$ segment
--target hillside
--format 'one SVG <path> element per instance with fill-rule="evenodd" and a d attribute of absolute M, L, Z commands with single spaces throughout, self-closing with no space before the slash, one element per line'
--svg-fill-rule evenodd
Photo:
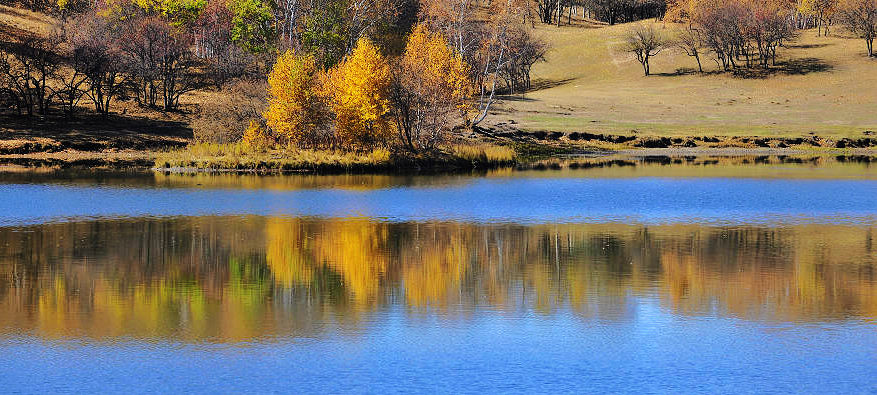
<path fill-rule="evenodd" d="M 782 64 L 768 73 L 759 73 L 758 69 L 748 71 L 749 75 L 717 72 L 717 64 L 706 55 L 703 60 L 705 74 L 696 73 L 696 60 L 675 49 L 664 50 L 652 60 L 652 76 L 644 77 L 639 63 L 620 48 L 630 23 L 613 26 L 536 26 L 537 33 L 551 46 L 545 61 L 534 66 L 533 73 L 536 89 L 522 96 L 508 97 L 498 106 L 491 122 L 495 124 L 514 120 L 519 128 L 527 130 L 630 134 L 633 129 L 640 134 L 667 136 L 716 135 L 802 136 L 812 133 L 828 137 L 860 137 L 865 131 L 877 129 L 877 60 L 866 58 L 864 42 L 846 35 L 841 28 L 834 29 L 831 37 L 817 37 L 815 30 L 802 32 L 798 38 L 777 51 Z M 658 22 L 656 26 L 671 35 L 677 26 Z M 637 22 L 645 25 L 654 21 Z"/>
<path fill-rule="evenodd" d="M 533 32 L 549 46 L 544 61 L 535 65 L 532 71 L 533 86 L 526 94 L 502 96 L 482 125 L 495 133 L 480 134 L 462 133 L 467 137 L 513 145 L 527 156 L 557 151 L 538 146 L 573 143 L 584 149 L 621 149 L 646 147 L 707 148 L 723 147 L 750 148 L 874 147 L 877 143 L 877 59 L 866 58 L 864 43 L 836 27 L 830 37 L 818 37 L 815 30 L 804 31 L 778 51 L 779 65 L 770 69 L 750 68 L 723 73 L 707 53 L 701 57 L 705 73 L 696 72 L 696 61 L 676 48 L 666 49 L 651 60 L 652 75 L 644 78 L 640 64 L 622 49 L 625 34 L 636 25 L 653 24 L 668 37 L 674 35 L 678 25 L 650 20 L 612 26 L 585 20 L 574 20 L 573 26 L 532 25 Z M 0 115 L 0 162 L 26 164 L 91 163 L 151 164 L 157 152 L 186 146 L 193 138 L 193 128 L 206 104 L 230 100 L 235 92 L 204 88 L 182 95 L 178 111 L 167 112 L 141 107 L 131 99 L 115 101 L 109 117 L 99 116 L 87 106 L 72 119 L 56 113 L 27 120 L 8 113 Z M 0 41 L 12 42 L 28 35 L 48 35 L 56 20 L 44 14 L 0 5 Z M 577 138 L 572 132 L 607 135 L 599 138 Z M 645 144 L 656 137 L 671 137 L 663 143 Z M 843 139 L 858 140 L 856 144 L 844 144 Z"/>

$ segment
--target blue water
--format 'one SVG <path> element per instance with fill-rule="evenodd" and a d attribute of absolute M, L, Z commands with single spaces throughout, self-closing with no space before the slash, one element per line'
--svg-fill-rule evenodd
<path fill-rule="evenodd" d="M 17 313 L 0 319 L 0 393 L 143 393 L 162 392 L 229 393 L 497 393 L 877 393 L 876 253 L 870 244 L 877 219 L 877 180 L 717 178 L 549 178 L 527 177 L 485 178 L 475 176 L 435 185 L 398 184 L 359 190 L 324 188 L 285 190 L 155 186 L 138 184 L 0 183 L 0 262 L 0 311 Z M 354 308 L 339 262 L 322 265 L 331 293 L 311 306 L 310 287 L 273 282 L 275 267 L 264 264 L 270 243 L 260 239 L 254 251 L 234 252 L 252 233 L 246 223 L 305 217 L 316 222 L 359 216 L 369 223 L 400 224 L 375 249 L 392 247 L 429 222 L 484 227 L 449 243 L 482 245 L 490 251 L 511 248 L 539 249 L 539 261 L 511 262 L 475 254 L 446 306 L 422 308 L 405 303 L 405 276 L 417 274 L 416 252 L 382 251 L 381 298 Z M 576 241 L 545 232 L 532 245 L 520 241 L 541 224 L 577 224 L 566 238 L 591 225 L 609 223 L 638 225 L 641 231 L 607 235 L 624 254 L 607 248 L 611 243 L 588 236 Z M 220 307 L 216 322 L 233 334 L 235 325 L 247 326 L 246 337 L 190 337 L 187 311 L 205 294 Z M 676 284 L 664 271 L 681 261 L 692 272 L 686 279 L 728 280 L 727 291 L 718 290 L 695 302 L 696 311 L 684 311 L 693 286 Z M 109 288 L 120 310 L 136 311 L 133 322 L 109 323 L 90 318 L 112 316 L 88 293 Z M 565 293 L 580 278 L 590 278 L 585 302 L 594 314 L 575 312 Z M 112 234 L 100 233 L 106 224 L 131 232 L 145 228 L 143 245 L 114 245 Z M 197 233 L 187 219 L 220 216 L 219 228 L 240 226 L 241 230 Z M 796 227 L 811 225 L 848 232 L 858 238 L 833 248 L 831 235 Z M 333 234 L 303 234 L 285 246 L 296 251 L 319 237 L 332 238 Z M 650 226 L 691 225 L 680 232 L 650 233 Z M 541 307 L 539 282 L 553 293 L 549 309 Z M 223 310 L 246 306 L 235 314 L 260 313 L 239 321 Z M 740 272 L 764 273 L 766 286 L 755 277 L 733 277 Z M 489 224 L 511 224 L 522 228 L 520 235 Z M 426 229 L 411 248 L 430 242 Z M 712 234 L 721 235 L 701 249 L 697 244 Z M 228 279 L 237 275 L 261 278 L 263 282 Z M 727 234 L 740 235 L 740 241 L 723 243 Z M 138 328 L 138 317 L 158 328 Z M 487 238 L 505 232 L 503 244 Z M 688 289 L 680 295 L 669 295 L 667 289 Z M 136 310 L 137 302 L 159 308 Z M 496 282 L 496 295 L 483 291 Z M 60 321 L 73 328 L 52 329 Z M 34 234 L 23 242 L 16 233 Z M 513 302 L 492 302 L 497 295 Z M 305 225 L 288 225 L 298 233 Z M 168 282 L 177 288 L 157 288 Z"/>
<path fill-rule="evenodd" d="M 581 321 L 570 315 L 543 317 L 521 314 L 505 315 L 487 311 L 473 312 L 474 318 L 463 322 L 435 320 L 415 321 L 397 309 L 378 314 L 365 333 L 344 334 L 332 333 L 320 338 L 272 339 L 254 343 L 227 345 L 171 343 L 160 341 L 115 340 L 109 343 L 86 343 L 75 341 L 6 340 L 0 360 L 1 384 L 28 393 L 63 392 L 137 393 L 157 391 L 185 392 L 404 393 L 410 392 L 475 393 L 492 392 L 634 393 L 653 392 L 794 393 L 872 393 L 877 390 L 877 332 L 872 321 L 821 325 L 772 325 L 720 317 L 686 318 L 671 315 L 644 301 L 626 322 Z"/>
<path fill-rule="evenodd" d="M 0 185 L 0 225 L 13 225 L 86 218 L 157 216 L 260 215 L 335 217 L 359 216 L 391 221 L 449 220 L 487 222 L 541 223 L 596 221 L 616 221 L 650 223 L 685 222 L 721 223 L 749 223 L 813 221 L 824 222 L 870 222 L 877 218 L 877 180 L 794 180 L 715 178 L 659 178 L 611 179 L 565 178 L 553 179 L 531 178 L 489 179 L 474 178 L 461 185 L 430 187 L 403 186 L 361 191 L 338 189 L 295 190 L 291 191 L 262 190 L 150 188 L 103 186 L 87 187 L 63 185 L 17 184 Z"/>

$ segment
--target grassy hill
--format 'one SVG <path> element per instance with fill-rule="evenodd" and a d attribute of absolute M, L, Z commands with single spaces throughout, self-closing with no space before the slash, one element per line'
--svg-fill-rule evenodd
<path fill-rule="evenodd" d="M 877 131 L 877 60 L 866 58 L 864 42 L 847 35 L 839 28 L 834 29 L 831 37 L 817 37 L 815 31 L 806 31 L 778 51 L 780 65 L 768 72 L 752 69 L 737 74 L 718 72 L 716 63 L 703 56 L 704 74 L 696 73 L 696 60 L 675 49 L 664 50 L 652 60 L 652 76 L 644 77 L 639 63 L 630 55 L 621 50 L 624 35 L 632 24 L 606 26 L 581 24 L 574 26 L 535 26 L 536 31 L 551 47 L 544 61 L 533 68 L 534 89 L 523 96 L 506 97 L 488 121 L 494 125 L 514 120 L 520 129 L 570 132 L 613 133 L 665 136 L 803 136 L 812 133 L 830 138 L 863 136 L 865 131 Z M 675 24 L 658 22 L 657 27 L 670 36 L 678 28 Z M 655 21 L 641 21 L 636 23 L 647 24 Z"/>

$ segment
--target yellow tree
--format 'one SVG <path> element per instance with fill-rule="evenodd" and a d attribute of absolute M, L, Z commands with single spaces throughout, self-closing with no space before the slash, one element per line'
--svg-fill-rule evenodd
<path fill-rule="evenodd" d="M 830 24 L 833 16 L 837 8 L 837 0 L 801 0 L 798 5 L 798 10 L 801 14 L 815 17 L 817 21 L 818 35 L 822 34 L 824 26 L 824 35 L 827 36 L 829 35 Z"/>
<path fill-rule="evenodd" d="M 310 55 L 304 56 L 297 56 L 292 51 L 287 51 L 279 57 L 268 77 L 268 107 L 264 115 L 268 125 L 278 136 L 295 145 L 314 145 L 324 142 L 327 119 L 327 112 L 325 100 L 320 94 L 321 71 L 317 68 L 314 57 Z"/>
<path fill-rule="evenodd" d="M 330 72 L 328 83 L 323 86 L 330 97 L 329 104 L 335 115 L 335 137 L 345 148 L 362 149 L 381 144 L 385 144 L 392 135 L 389 94 L 391 79 L 391 74 L 388 61 L 379 51 L 377 47 L 366 38 L 360 38 L 351 54 Z"/>
<path fill-rule="evenodd" d="M 684 23 L 691 23 L 694 19 L 694 14 L 696 11 L 696 6 L 697 0 L 667 0 L 667 9 L 664 18 L 665 21 Z"/>
<path fill-rule="evenodd" d="M 444 37 L 439 33 L 432 32 L 423 24 L 415 27 L 408 39 L 405 50 L 398 62 L 391 91 L 391 96 L 394 104 L 393 113 L 401 141 L 411 150 L 430 149 L 441 140 L 452 125 L 454 114 L 462 115 L 469 109 L 470 105 L 467 99 L 473 94 L 473 86 L 468 77 L 469 68 L 460 55 L 449 47 Z"/>

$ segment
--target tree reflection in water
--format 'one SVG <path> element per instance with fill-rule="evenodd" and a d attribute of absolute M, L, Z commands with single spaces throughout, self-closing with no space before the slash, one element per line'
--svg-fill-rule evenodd
<path fill-rule="evenodd" d="M 673 314 L 685 316 L 728 316 L 748 320 L 787 322 L 814 322 L 877 318 L 875 225 L 704 226 L 700 225 L 551 224 L 537 225 L 453 223 L 391 223 L 368 219 L 269 218 L 254 217 L 188 217 L 164 219 L 104 220 L 48 224 L 0 230 L 0 331 L 54 338 L 67 336 L 165 338 L 187 341 L 237 342 L 279 336 L 319 336 L 329 325 L 360 331 L 374 312 L 400 305 L 410 314 L 433 314 L 464 321 L 478 310 L 546 314 L 569 312 L 584 319 L 628 321 L 636 299 L 655 299 Z"/>

